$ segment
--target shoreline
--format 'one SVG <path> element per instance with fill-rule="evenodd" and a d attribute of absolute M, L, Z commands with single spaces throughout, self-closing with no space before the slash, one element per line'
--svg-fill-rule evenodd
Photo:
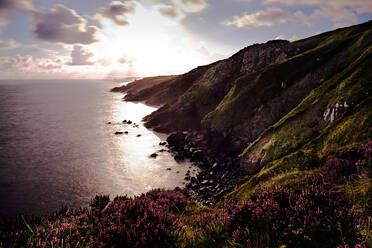
<path fill-rule="evenodd" d="M 209 207 L 213 206 L 227 194 L 231 192 L 248 174 L 240 168 L 240 162 L 238 156 L 241 152 L 231 151 L 225 152 L 223 147 L 228 147 L 232 144 L 220 135 L 216 133 L 211 134 L 210 130 L 196 130 L 170 132 L 170 133 L 156 131 L 152 128 L 146 127 L 145 116 L 142 121 L 145 127 L 156 135 L 158 134 L 165 138 L 165 142 L 161 142 L 167 149 L 171 156 L 178 162 L 189 161 L 191 165 L 200 169 L 199 174 L 192 176 L 189 170 L 184 177 L 186 182 L 184 187 L 190 191 L 195 199 L 202 204 Z M 165 104 L 157 105 L 149 104 L 144 100 L 126 100 L 126 96 L 129 94 L 126 89 L 130 83 L 136 82 L 134 80 L 124 85 L 113 88 L 110 92 L 124 94 L 121 101 L 136 103 L 140 103 L 150 107 L 160 108 Z M 160 153 L 157 150 L 154 154 Z"/>

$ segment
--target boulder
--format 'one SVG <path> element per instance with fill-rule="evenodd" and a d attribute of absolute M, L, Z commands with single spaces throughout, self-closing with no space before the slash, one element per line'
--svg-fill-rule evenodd
<path fill-rule="evenodd" d="M 174 147 L 176 149 L 180 149 L 184 147 L 185 145 L 185 140 L 186 134 L 185 134 L 181 132 L 174 132 L 176 133 L 172 133 L 169 137 L 168 135 L 167 141 L 170 147 Z"/>

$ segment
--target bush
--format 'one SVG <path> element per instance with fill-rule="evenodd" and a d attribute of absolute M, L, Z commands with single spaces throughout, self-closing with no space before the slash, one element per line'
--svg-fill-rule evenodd
<path fill-rule="evenodd" d="M 360 146 L 342 150 L 335 154 L 328 157 L 325 165 L 322 169 L 322 173 L 326 181 L 333 183 L 342 183 L 345 179 L 349 179 L 357 173 L 358 169 L 365 167 L 371 167 L 372 161 L 372 140 L 366 144 L 360 145 Z"/>
<path fill-rule="evenodd" d="M 131 199 L 116 199 L 107 209 L 104 216 L 101 220 L 99 227 L 99 233 L 97 241 L 99 247 L 155 247 L 174 247 L 174 239 L 172 234 L 175 229 L 176 213 L 180 213 L 186 206 L 187 202 L 187 192 L 177 189 L 173 191 L 152 190 L 145 195 Z"/>
<path fill-rule="evenodd" d="M 338 195 L 333 193 L 323 185 L 318 185 L 314 184 L 300 190 L 291 189 L 284 187 L 279 189 L 262 192 L 256 199 L 244 201 L 232 209 L 231 224 L 233 241 L 244 246 L 252 245 L 252 243 L 265 241 L 271 248 L 280 245 L 286 245 L 290 247 L 334 247 L 341 243 L 343 238 L 348 235 L 353 236 L 355 232 L 353 228 L 353 220 L 346 203 Z"/>
<path fill-rule="evenodd" d="M 185 208 L 187 201 L 188 194 L 185 190 L 176 189 L 171 191 L 159 190 L 154 190 L 140 196 L 132 198 L 124 197 L 116 198 L 107 208 L 104 212 L 97 211 L 105 206 L 109 199 L 107 196 L 96 196 L 91 203 L 92 209 L 64 210 L 48 216 L 31 219 L 19 219 L 11 221 L 4 221 L 0 223 L 0 247 L 120 247 L 174 247 L 174 239 L 172 233 L 176 227 L 175 223 L 177 214 Z"/>
<path fill-rule="evenodd" d="M 100 211 L 104 209 L 110 201 L 110 199 L 109 195 L 96 195 L 92 200 L 90 204 L 90 206 L 92 209 L 96 209 Z"/>

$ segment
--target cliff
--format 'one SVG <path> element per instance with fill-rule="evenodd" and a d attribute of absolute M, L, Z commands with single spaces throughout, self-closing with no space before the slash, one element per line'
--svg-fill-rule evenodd
<path fill-rule="evenodd" d="M 243 163 L 266 163 L 296 150 L 311 139 L 318 136 L 323 129 L 348 113 L 369 97 L 370 85 L 367 71 L 370 64 L 371 33 L 372 21 L 360 25 L 336 30 L 294 42 L 280 40 L 249 46 L 228 58 L 203 67 L 199 67 L 185 74 L 165 80 L 154 86 L 143 89 L 125 99 L 130 100 L 150 100 L 164 106 L 145 118 L 146 126 L 160 132 L 170 132 L 179 130 L 202 129 L 212 130 L 230 139 L 232 144 L 242 151 L 245 149 Z M 294 119 L 298 119 L 296 125 L 311 126 L 304 132 L 299 130 L 299 126 L 295 126 L 301 137 L 297 137 L 297 132 L 287 130 L 296 144 L 283 144 L 275 141 L 279 138 L 271 135 L 291 126 L 295 123 Z M 366 133 L 366 137 L 348 141 L 358 143 L 366 140 L 371 135 Z M 283 151 L 272 151 L 273 147 L 282 147 Z M 308 123 L 304 123 L 303 117 L 309 114 Z M 310 106 L 304 104 L 315 100 Z M 314 112 L 316 107 L 318 112 Z"/>

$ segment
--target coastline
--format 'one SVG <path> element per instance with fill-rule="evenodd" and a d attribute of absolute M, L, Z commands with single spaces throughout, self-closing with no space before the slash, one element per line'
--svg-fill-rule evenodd
<path fill-rule="evenodd" d="M 209 130 L 194 130 L 184 131 L 180 130 L 175 132 L 158 132 L 149 127 L 148 129 L 155 133 L 159 133 L 167 141 L 162 144 L 177 162 L 188 161 L 194 166 L 200 169 L 197 175 L 193 176 L 189 170 L 185 175 L 185 179 L 187 182 L 185 186 L 191 193 L 195 199 L 199 201 L 203 205 L 211 207 L 221 200 L 225 195 L 229 193 L 241 182 L 248 176 L 247 172 L 240 168 L 239 151 L 235 149 L 228 149 L 231 145 L 230 140 L 217 133 L 213 133 Z M 148 104 L 145 100 L 130 100 L 126 99 L 128 92 L 128 85 L 137 83 L 135 80 L 124 85 L 111 89 L 111 92 L 125 94 L 121 100 L 136 103 L 141 103 L 153 107 L 161 107 L 165 104 L 159 105 Z M 146 121 L 143 123 L 146 125 Z"/>

